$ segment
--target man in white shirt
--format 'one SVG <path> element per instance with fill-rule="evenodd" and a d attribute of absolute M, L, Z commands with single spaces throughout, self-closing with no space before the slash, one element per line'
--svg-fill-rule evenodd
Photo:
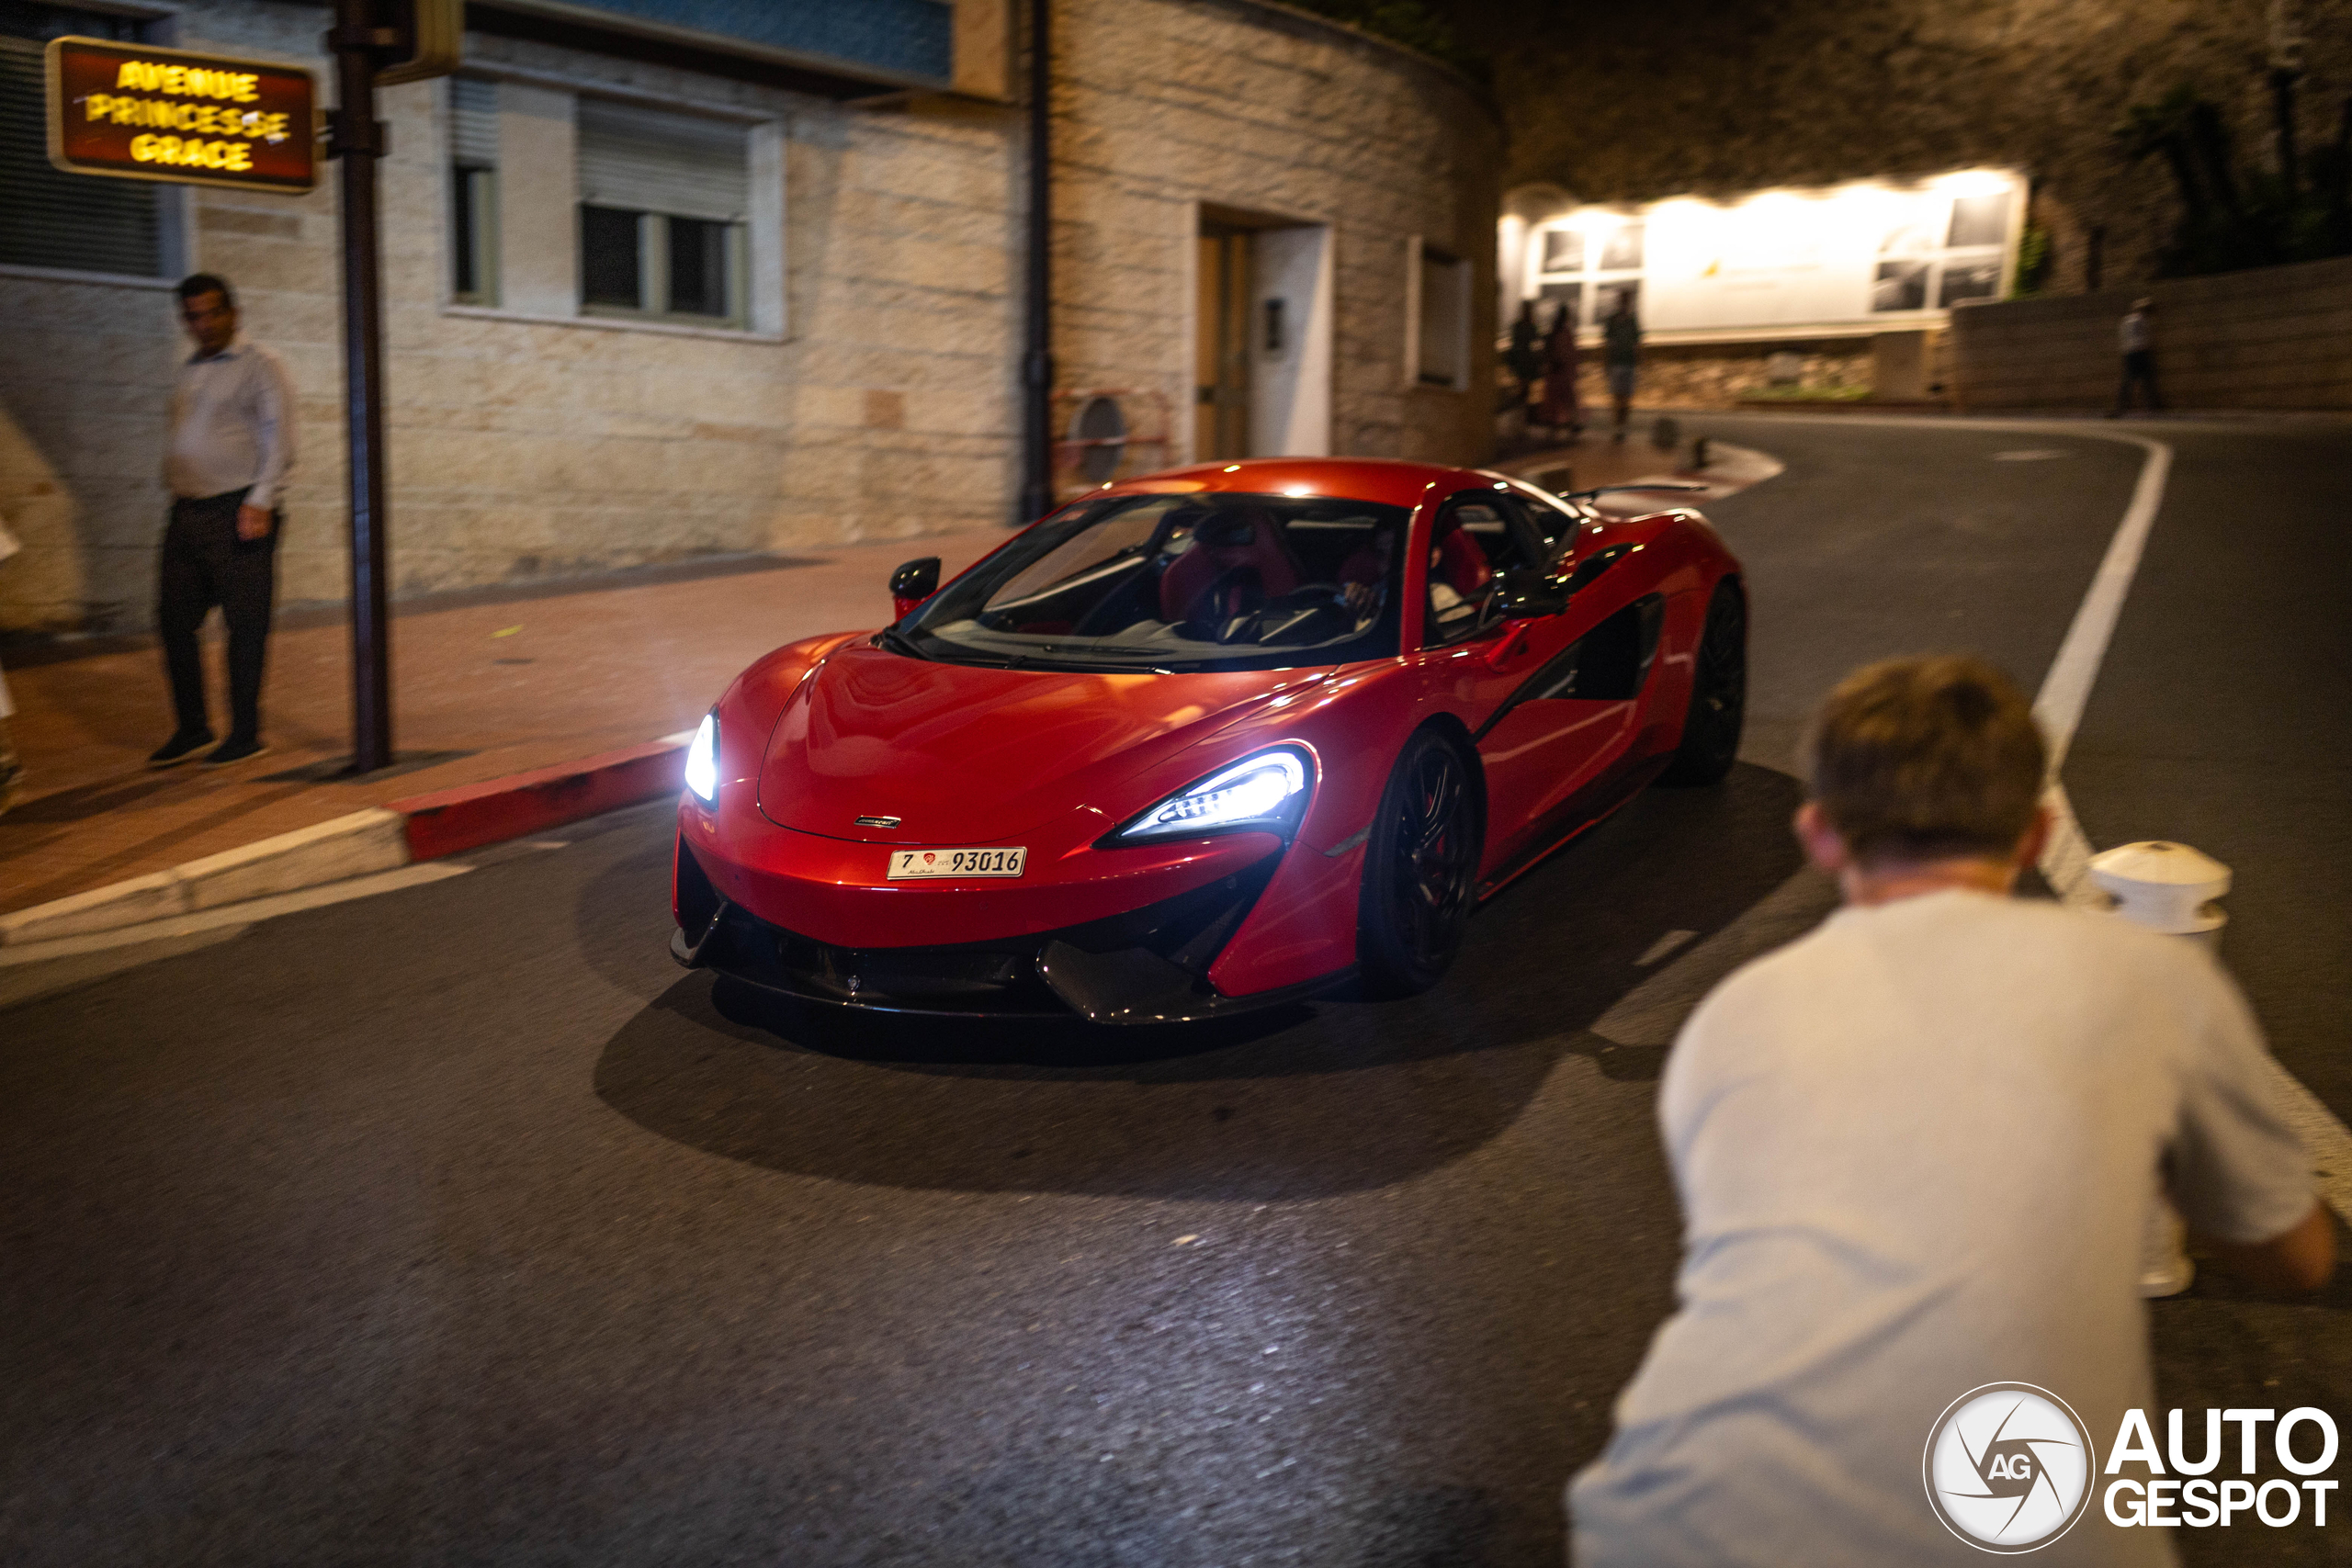
<path fill-rule="evenodd" d="M 1666 1068 L 1658 1113 L 1686 1219 L 1678 1305 L 1619 1402 L 1610 1447 L 1569 1488 L 1576 1561 L 1586 1568 L 1744 1563 L 1817 1567 L 1982 1562 L 1929 1501 L 1922 1458 L 1940 1414 L 1985 1384 L 2032 1384 L 2070 1404 L 2094 1444 L 2110 1444 L 2126 1410 L 2154 1405 L 2137 1268 L 2144 1218 L 2161 1183 L 2222 1259 L 2273 1284 L 2315 1290 L 2332 1270 L 2334 1238 L 2297 1141 L 2271 1107 L 2260 1033 L 2234 987 L 2202 950 L 2108 917 L 2008 897 L 2042 840 L 2043 745 L 2022 694 L 1981 660 L 1942 658 L 1890 661 L 1858 671 L 1830 694 L 1806 742 L 1810 795 L 1795 824 L 1810 859 L 1838 880 L 1845 906 L 1810 935 L 1731 975 L 1688 1020 Z M 2170 1531 L 2117 1528 L 2089 1505 L 2037 1562 L 2167 1562 Z"/>
<path fill-rule="evenodd" d="M 258 703 L 273 604 L 279 494 L 295 453 L 295 400 L 286 369 L 270 350 L 238 339 L 235 299 L 225 279 L 198 273 L 177 286 L 181 316 L 198 350 L 185 364 L 172 396 L 164 479 L 175 498 L 162 547 L 157 622 L 175 711 L 175 732 L 148 761 L 159 769 L 189 761 L 201 750 L 208 767 L 245 761 L 267 750 L 260 736 Z M 208 719 L 197 633 L 215 604 L 220 606 L 228 633 L 231 731 L 218 747 Z"/>
<path fill-rule="evenodd" d="M 2158 412 L 2162 407 L 2157 391 L 2154 361 L 2154 315 L 2156 306 L 2153 298 L 2136 299 L 2119 327 L 2119 346 L 2121 356 L 2121 372 L 2115 405 L 2109 417 L 2119 417 L 2132 406 L 2135 386 L 2143 390 L 2149 412 Z"/>

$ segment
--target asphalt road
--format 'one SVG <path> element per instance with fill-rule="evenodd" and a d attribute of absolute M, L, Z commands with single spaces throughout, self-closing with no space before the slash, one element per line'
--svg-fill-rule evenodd
<path fill-rule="evenodd" d="M 1718 790 L 1651 793 L 1481 913 L 1463 964 L 1432 995 L 1397 1005 L 1320 1003 L 1203 1032 L 1138 1034 L 914 1026 L 799 1011 L 675 969 L 665 955 L 668 808 L 627 811 L 452 879 L 297 915 L 0 1012 L 0 1559 L 25 1564 L 718 1563 L 968 1565 L 1555 1564 L 1562 1483 L 1606 1438 L 1608 1407 L 1669 1304 L 1678 1220 L 1651 1122 L 1655 1080 L 1679 1012 L 1731 961 L 1803 929 L 1829 907 L 1788 841 L 1789 754 L 1807 707 L 1848 667 L 1899 650 L 1973 649 L 2037 683 L 2124 508 L 2141 454 L 2095 435 L 1725 417 L 1689 423 L 1785 458 L 1786 474 L 1713 509 L 1748 568 L 1755 620 L 1754 712 L 1744 762 Z M 2069 765 L 2071 792 L 2095 844 L 2155 833 L 2199 843 L 2239 867 L 2228 950 L 2291 1068 L 2346 1116 L 2347 736 L 2341 428 L 2175 427 L 2175 483 Z M 2212 1278 L 2153 1314 L 2167 1403 L 2352 1407 L 2352 1291 L 2269 1303 Z M 2191 1562 L 2343 1561 L 2346 1529 L 2180 1531 Z"/>

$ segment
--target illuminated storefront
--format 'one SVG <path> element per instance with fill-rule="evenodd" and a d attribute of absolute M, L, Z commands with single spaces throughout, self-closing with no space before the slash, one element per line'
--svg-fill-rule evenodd
<path fill-rule="evenodd" d="M 1763 191 L 1724 201 L 1680 197 L 1637 206 L 1577 206 L 1547 214 L 1519 213 L 1502 220 L 1498 260 L 1507 307 L 1535 299 L 1545 325 L 1562 305 L 1590 330 L 1631 290 L 1650 342 L 1702 344 L 1871 335 L 1939 328 L 1955 304 L 2003 297 L 2014 278 L 2028 192 L 2023 175 L 2008 170 L 1967 170 L 1913 184 L 1870 181 L 1821 189 Z"/>

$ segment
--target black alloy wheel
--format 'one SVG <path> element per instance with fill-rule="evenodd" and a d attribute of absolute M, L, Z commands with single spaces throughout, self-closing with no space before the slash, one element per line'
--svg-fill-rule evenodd
<path fill-rule="evenodd" d="M 1716 784 L 1727 774 L 1736 759 L 1743 728 L 1747 677 L 1745 600 L 1736 582 L 1727 580 L 1718 584 L 1710 602 L 1695 659 L 1691 690 L 1679 746 L 1658 781 L 1670 785 L 1703 785 Z"/>
<path fill-rule="evenodd" d="M 1473 907 L 1483 834 L 1481 806 L 1466 758 L 1456 745 L 1434 730 L 1423 729 L 1408 739 L 1388 781 L 1370 831 L 1360 903 L 1359 955 L 1364 988 L 1374 996 L 1399 997 L 1425 990 L 1442 977 L 1457 955 Z"/>

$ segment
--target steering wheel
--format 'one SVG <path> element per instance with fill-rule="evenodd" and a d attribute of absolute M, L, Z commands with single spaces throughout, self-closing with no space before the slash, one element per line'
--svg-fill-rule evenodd
<path fill-rule="evenodd" d="M 1233 615 L 1219 625 L 1216 640 L 1227 645 L 1244 639 L 1246 632 L 1259 640 L 1281 640 L 1284 633 L 1294 632 L 1317 615 L 1335 612 L 1351 619 L 1362 613 L 1348 603 L 1345 588 L 1332 583 L 1303 584 L 1252 609 Z"/>

